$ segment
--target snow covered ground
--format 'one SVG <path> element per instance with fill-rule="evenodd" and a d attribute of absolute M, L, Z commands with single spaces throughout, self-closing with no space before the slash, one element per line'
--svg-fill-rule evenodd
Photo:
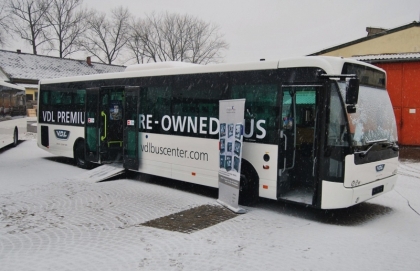
<path fill-rule="evenodd" d="M 143 175 L 135 178 L 96 183 L 68 179 L 86 171 L 71 165 L 69 159 L 54 156 L 37 148 L 36 141 L 32 139 L 20 143 L 17 147 L 0 150 L 0 270 L 360 270 L 420 270 L 420 163 L 408 161 L 400 164 L 399 178 L 395 190 L 362 204 L 345 210 L 323 211 L 267 200 L 252 208 L 247 208 L 248 212 L 214 226 L 188 234 L 163 230 L 139 225 L 147 221 L 205 204 L 216 204 L 216 198 L 192 193 L 188 190 L 182 190 L 147 181 Z"/>

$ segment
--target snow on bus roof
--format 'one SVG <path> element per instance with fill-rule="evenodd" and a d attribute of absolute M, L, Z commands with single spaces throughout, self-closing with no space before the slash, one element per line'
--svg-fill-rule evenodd
<path fill-rule="evenodd" d="M 329 74 L 341 74 L 344 63 L 352 63 L 364 65 L 375 69 L 382 70 L 370 64 L 347 58 L 324 56 L 305 56 L 303 57 L 286 58 L 278 61 L 263 61 L 255 62 L 233 63 L 214 64 L 204 65 L 180 62 L 165 62 L 141 64 L 137 64 L 132 66 L 128 66 L 124 72 L 99 74 L 61 78 L 41 80 L 40 84 L 51 84 L 65 82 L 87 81 L 94 80 L 101 80 L 125 78 L 130 78 L 154 76 L 159 76 L 185 74 L 192 74 L 241 71 L 274 69 L 281 68 L 314 67 L 320 68 Z"/>
<path fill-rule="evenodd" d="M 124 72 L 136 71 L 145 70 L 159 69 L 166 68 L 188 67 L 200 65 L 200 64 L 189 63 L 185 62 L 173 61 L 169 61 L 165 62 L 159 62 L 140 64 L 136 64 L 128 66 L 127 67 Z"/>

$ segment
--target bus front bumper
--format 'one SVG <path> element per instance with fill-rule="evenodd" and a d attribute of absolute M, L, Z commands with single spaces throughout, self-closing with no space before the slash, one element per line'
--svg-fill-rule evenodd
<path fill-rule="evenodd" d="M 397 179 L 397 175 L 392 175 L 392 176 L 379 180 L 357 187 L 349 188 L 344 187 L 343 183 L 338 183 L 326 181 L 322 181 L 322 188 L 321 209 L 333 209 L 344 208 L 349 207 L 373 198 L 377 196 L 381 195 L 392 190 L 396 183 Z"/>

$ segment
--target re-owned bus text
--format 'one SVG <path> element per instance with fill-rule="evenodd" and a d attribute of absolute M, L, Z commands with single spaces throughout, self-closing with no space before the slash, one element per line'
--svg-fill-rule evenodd
<path fill-rule="evenodd" d="M 191 133 L 207 134 L 214 135 L 219 133 L 219 121 L 217 118 L 209 117 L 174 116 L 164 115 L 160 120 L 154 120 L 152 115 L 148 114 L 146 115 L 140 114 L 139 128 L 145 130 L 152 130 L 156 125 L 161 127 L 164 131 L 168 132 L 168 131 L 184 133 L 184 132 Z M 256 122 L 252 118 L 250 127 L 251 126 L 248 133 L 244 132 L 244 137 L 249 138 L 254 135 L 254 130 L 257 130 L 256 138 L 263 139 L 266 135 L 266 129 L 261 125 L 265 125 L 266 120 L 257 120 Z"/>

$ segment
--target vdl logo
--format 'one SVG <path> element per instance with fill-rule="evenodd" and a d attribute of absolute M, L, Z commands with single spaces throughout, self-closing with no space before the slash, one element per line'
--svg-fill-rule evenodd
<path fill-rule="evenodd" d="M 67 140 L 70 134 L 70 131 L 64 130 L 54 130 L 56 137 L 61 140 Z"/>
<path fill-rule="evenodd" d="M 234 106 L 230 106 L 226 108 L 226 113 L 235 113 L 236 112 L 236 108 Z"/>
<path fill-rule="evenodd" d="M 385 166 L 385 164 L 381 164 L 376 166 L 376 171 L 378 172 L 383 171 L 383 170 Z"/>

